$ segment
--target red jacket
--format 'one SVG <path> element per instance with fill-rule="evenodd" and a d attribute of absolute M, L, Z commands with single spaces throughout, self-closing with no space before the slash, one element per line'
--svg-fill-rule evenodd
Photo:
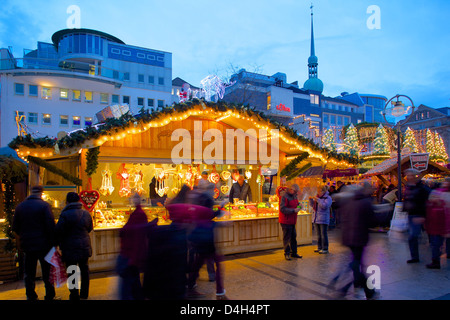
<path fill-rule="evenodd" d="M 427 208 L 425 224 L 425 229 L 429 235 L 439 235 L 444 236 L 450 233 L 450 210 L 449 206 L 450 202 L 450 193 L 439 189 L 433 191 L 430 195 L 429 200 L 427 204 Z"/>
<path fill-rule="evenodd" d="M 296 196 L 297 195 L 290 195 L 290 194 L 286 192 L 282 197 L 280 201 L 279 208 L 279 223 L 283 224 L 294 225 L 296 224 L 297 220 L 297 212 L 295 212 L 295 210 L 298 206 L 299 202 Z"/>

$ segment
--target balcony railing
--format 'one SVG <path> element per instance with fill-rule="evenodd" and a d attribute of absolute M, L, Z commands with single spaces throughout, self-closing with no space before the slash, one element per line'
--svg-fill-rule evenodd
<path fill-rule="evenodd" d="M 124 73 L 117 70 L 93 64 L 80 61 L 72 60 L 46 59 L 42 58 L 11 58 L 9 59 L 0 59 L 0 70 L 52 70 L 86 74 L 95 77 L 103 77 L 119 81 L 124 81 Z"/>

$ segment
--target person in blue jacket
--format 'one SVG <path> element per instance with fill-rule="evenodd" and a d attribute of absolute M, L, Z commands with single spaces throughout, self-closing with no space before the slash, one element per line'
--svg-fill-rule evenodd
<path fill-rule="evenodd" d="M 323 186 L 316 197 L 313 198 L 314 204 L 314 209 L 315 213 L 314 220 L 315 228 L 316 226 L 318 241 L 317 239 L 318 247 L 315 251 L 321 254 L 328 254 L 328 235 L 327 230 L 330 223 L 330 210 L 332 203 L 332 199 L 329 194 L 327 186 Z"/>

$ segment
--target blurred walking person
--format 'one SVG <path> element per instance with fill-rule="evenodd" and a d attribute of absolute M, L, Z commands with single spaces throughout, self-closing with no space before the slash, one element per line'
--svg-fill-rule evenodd
<path fill-rule="evenodd" d="M 79 195 L 74 192 L 69 192 L 66 196 L 66 205 L 61 212 L 56 228 L 57 242 L 62 253 L 62 259 L 67 267 L 72 266 L 78 266 L 80 271 L 81 284 L 80 291 L 77 287 L 79 282 L 76 282 L 76 288 L 71 288 L 69 298 L 71 300 L 88 299 L 89 293 L 89 271 L 88 260 L 92 253 L 91 243 L 89 234 L 93 229 L 93 222 L 90 213 L 82 208 Z"/>
<path fill-rule="evenodd" d="M 49 251 L 55 244 L 55 220 L 50 205 L 41 198 L 44 190 L 43 186 L 34 186 L 31 191 L 31 194 L 21 203 L 16 207 L 12 225 L 12 229 L 17 240 L 17 245 L 24 253 L 24 278 L 27 300 L 39 300 L 35 290 L 35 281 L 36 277 L 37 261 L 41 264 L 42 276 L 45 286 L 45 300 L 53 300 L 55 296 L 55 290 L 53 284 L 49 282 L 50 268 L 50 264 L 44 259 Z"/>
<path fill-rule="evenodd" d="M 345 297 L 352 284 L 356 288 L 363 288 L 367 299 L 374 299 L 376 293 L 374 289 L 368 288 L 367 281 L 364 270 L 364 252 L 369 240 L 369 228 L 373 226 L 375 222 L 375 216 L 371 196 L 373 191 L 372 187 L 369 183 L 365 183 L 361 186 L 347 186 L 340 195 L 341 210 L 342 236 L 342 244 L 350 249 L 352 254 L 352 260 L 350 264 L 350 268 L 353 274 L 353 280 L 339 289 L 341 297 Z M 330 283 L 334 285 L 342 274 L 338 274 Z"/>
<path fill-rule="evenodd" d="M 446 178 L 441 187 L 432 191 L 429 197 L 429 201 L 427 207 L 427 212 L 425 220 L 425 229 L 429 236 L 430 243 L 432 254 L 432 262 L 426 265 L 427 268 L 432 269 L 440 269 L 440 259 L 442 247 L 444 244 L 444 240 L 446 240 L 446 246 L 447 258 L 450 258 L 450 242 L 449 238 L 450 234 L 450 178 Z"/>
<path fill-rule="evenodd" d="M 279 222 L 281 226 L 283 234 L 283 241 L 284 255 L 286 260 L 291 260 L 291 257 L 298 258 L 302 258 L 302 256 L 298 254 L 296 229 L 297 215 L 300 210 L 299 205 L 298 197 L 298 193 L 300 189 L 297 184 L 293 184 L 285 191 L 280 200 L 279 213 Z"/>
<path fill-rule="evenodd" d="M 322 254 L 328 254 L 328 248 L 329 244 L 328 239 L 328 226 L 330 222 L 330 209 L 332 204 L 332 200 L 329 194 L 327 186 L 323 186 L 316 197 L 313 198 L 314 202 L 314 210 L 315 212 L 314 221 L 313 221 L 316 227 L 318 240 L 318 248 L 314 251 Z"/>
<path fill-rule="evenodd" d="M 132 198 L 132 203 L 135 209 L 130 215 L 128 221 L 120 231 L 120 238 L 121 248 L 117 260 L 116 270 L 119 276 L 119 298 L 122 300 L 144 300 L 144 295 L 141 282 L 140 275 L 144 270 L 147 254 L 147 242 L 146 227 L 148 224 L 148 218 L 141 206 L 141 197 L 136 193 Z"/>
<path fill-rule="evenodd" d="M 404 200 L 403 210 L 408 213 L 409 231 L 408 242 L 410 251 L 411 259 L 407 260 L 407 263 L 417 263 L 420 261 L 419 256 L 419 238 L 421 234 L 426 214 L 426 208 L 429 195 L 431 190 L 428 186 L 424 184 L 420 178 L 420 171 L 413 169 L 405 169 L 406 180 L 406 184 Z"/>

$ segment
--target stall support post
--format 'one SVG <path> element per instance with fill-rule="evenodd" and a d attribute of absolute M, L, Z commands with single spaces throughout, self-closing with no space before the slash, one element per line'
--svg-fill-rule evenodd
<path fill-rule="evenodd" d="M 397 156 L 398 166 L 397 171 L 398 183 L 397 187 L 398 191 L 398 197 L 399 201 L 402 201 L 402 184 L 401 165 L 401 136 L 400 125 L 398 125 L 397 128 Z"/>

